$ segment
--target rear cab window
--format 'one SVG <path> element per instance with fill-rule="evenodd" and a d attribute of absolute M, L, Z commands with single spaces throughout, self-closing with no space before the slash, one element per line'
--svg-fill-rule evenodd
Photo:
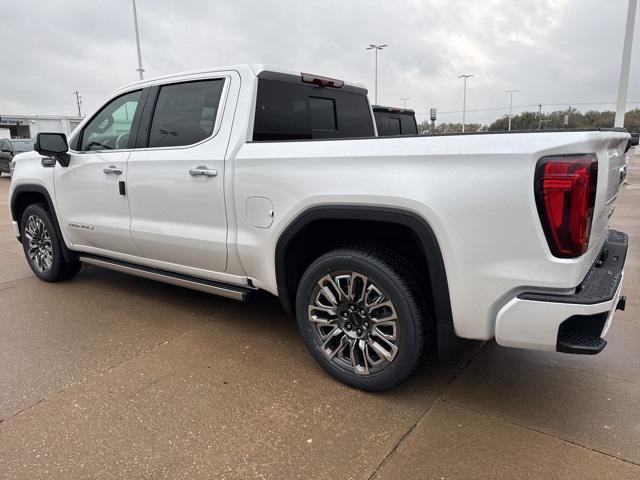
<path fill-rule="evenodd" d="M 408 109 L 402 109 L 391 107 L 373 106 L 373 108 L 378 134 L 380 136 L 407 135 L 414 135 L 418 134 L 417 125 L 415 118 L 415 111 Z"/>
<path fill-rule="evenodd" d="M 276 141 L 333 138 L 353 138 L 374 136 L 373 122 L 365 89 L 349 86 L 337 88 L 302 82 L 302 76 L 263 71 L 258 77 L 258 86 L 253 136 L 253 141 Z"/>

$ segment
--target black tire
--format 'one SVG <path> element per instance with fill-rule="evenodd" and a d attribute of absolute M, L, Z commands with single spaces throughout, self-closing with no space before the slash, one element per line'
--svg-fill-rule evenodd
<path fill-rule="evenodd" d="M 364 245 L 333 250 L 321 256 L 310 265 L 302 276 L 296 296 L 296 316 L 301 333 L 308 348 L 318 363 L 335 378 L 346 384 L 360 389 L 374 391 L 387 389 L 395 386 L 408 377 L 415 369 L 432 342 L 425 342 L 425 337 L 431 334 L 432 321 L 420 286 L 421 282 L 417 272 L 405 259 L 389 249 L 372 245 Z M 321 292 L 321 282 L 335 293 L 337 284 L 335 279 L 343 279 L 346 285 L 356 284 L 357 280 L 350 272 L 365 276 L 381 295 L 379 305 L 392 302 L 386 318 L 393 318 L 391 311 L 395 310 L 396 316 L 393 329 L 396 352 L 392 360 L 386 360 L 368 341 L 379 344 L 381 339 L 372 330 L 376 324 L 375 304 L 369 311 L 363 308 L 363 316 L 353 315 L 349 309 L 354 306 L 348 296 L 337 293 L 348 305 L 339 304 L 336 308 L 330 307 L 325 317 L 331 321 L 331 325 L 317 324 L 317 317 L 324 318 L 323 310 L 315 310 L 319 306 L 327 304 L 328 297 Z M 369 368 L 366 354 L 383 360 L 379 367 Z M 330 337 L 336 337 L 327 348 L 328 354 L 323 349 L 323 341 Z M 351 342 L 338 354 L 333 354 L 346 342 Z M 333 276 L 334 283 L 327 283 L 327 275 Z M 357 326 L 360 336 L 352 337 Z M 340 321 L 339 333 L 333 328 Z M 361 351 L 351 349 L 354 342 Z M 356 311 L 360 311 L 360 306 L 355 306 Z M 315 322 L 311 320 L 312 315 L 316 318 Z M 349 294 L 353 289 L 348 286 Z M 339 290 L 344 293 L 345 287 Z M 351 367 L 345 364 L 350 361 Z M 361 284 L 366 285 L 362 279 Z"/>
<path fill-rule="evenodd" d="M 65 259 L 63 253 L 62 240 L 59 236 L 49 212 L 43 204 L 32 204 L 25 209 L 20 222 L 20 228 L 22 243 L 26 258 L 34 274 L 40 279 L 47 282 L 55 282 L 69 279 L 78 273 L 82 264 L 77 260 L 69 262 Z M 30 221 L 35 222 L 31 225 L 41 225 L 37 222 L 42 221 L 43 229 L 39 229 L 39 234 L 36 242 L 50 253 L 39 256 L 40 258 L 47 257 L 44 265 L 29 253 L 31 241 L 30 236 L 31 228 L 26 232 L 27 227 Z"/>

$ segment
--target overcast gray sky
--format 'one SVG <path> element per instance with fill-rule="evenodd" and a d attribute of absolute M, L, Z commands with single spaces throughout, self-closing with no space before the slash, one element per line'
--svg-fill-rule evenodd
<path fill-rule="evenodd" d="M 516 106 L 543 104 L 545 111 L 563 108 L 570 104 L 578 108 L 614 109 L 628 0 L 313 0 L 137 0 L 143 59 L 147 77 L 210 66 L 244 63 L 265 63 L 366 83 L 373 99 L 373 53 L 364 49 L 370 43 L 389 43 L 379 58 L 379 104 L 401 105 L 400 98 L 411 97 L 407 106 L 426 113 L 431 106 L 440 109 L 439 121 L 461 121 L 462 81 L 456 77 L 464 72 L 476 74 L 469 81 L 467 122 L 489 122 L 505 113 L 508 103 L 506 89 L 518 89 L 513 101 Z M 0 114 L 75 114 L 74 89 L 80 90 L 87 114 L 99 106 L 106 95 L 118 87 L 138 79 L 131 0 L 2 0 L 2 65 L 0 69 Z M 636 32 L 629 93 L 630 107 L 640 106 L 640 32 Z"/>

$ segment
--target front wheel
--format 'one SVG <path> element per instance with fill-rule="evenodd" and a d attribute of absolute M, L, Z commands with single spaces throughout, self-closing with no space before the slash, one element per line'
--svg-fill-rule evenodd
<path fill-rule="evenodd" d="M 414 269 L 401 257 L 387 249 L 364 246 L 338 249 L 323 255 L 311 264 L 303 275 L 297 292 L 296 307 L 298 325 L 307 346 L 314 357 L 327 372 L 344 383 L 365 390 L 381 390 L 393 387 L 410 375 L 419 363 L 425 349 L 425 336 L 431 321 L 420 295 L 420 282 Z"/>
<path fill-rule="evenodd" d="M 80 271 L 81 262 L 76 261 L 67 261 L 64 257 L 62 250 L 62 239 L 58 236 L 49 211 L 39 204 L 34 204 L 27 207 L 22 215 L 20 228 L 23 247 L 26 258 L 34 274 L 43 281 L 54 282 L 70 278 Z"/>

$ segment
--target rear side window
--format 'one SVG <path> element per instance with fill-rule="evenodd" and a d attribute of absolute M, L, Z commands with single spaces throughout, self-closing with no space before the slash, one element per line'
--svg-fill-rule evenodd
<path fill-rule="evenodd" d="M 345 138 L 373 136 L 373 126 L 368 102 L 365 95 L 333 89 L 268 79 L 259 79 L 253 140 L 260 141 L 299 140 L 319 138 Z"/>
<path fill-rule="evenodd" d="M 208 137 L 213 133 L 222 91 L 224 84 L 224 79 L 207 80 L 167 85 L 160 88 L 151 124 L 148 147 L 173 147 L 194 144 Z"/>

